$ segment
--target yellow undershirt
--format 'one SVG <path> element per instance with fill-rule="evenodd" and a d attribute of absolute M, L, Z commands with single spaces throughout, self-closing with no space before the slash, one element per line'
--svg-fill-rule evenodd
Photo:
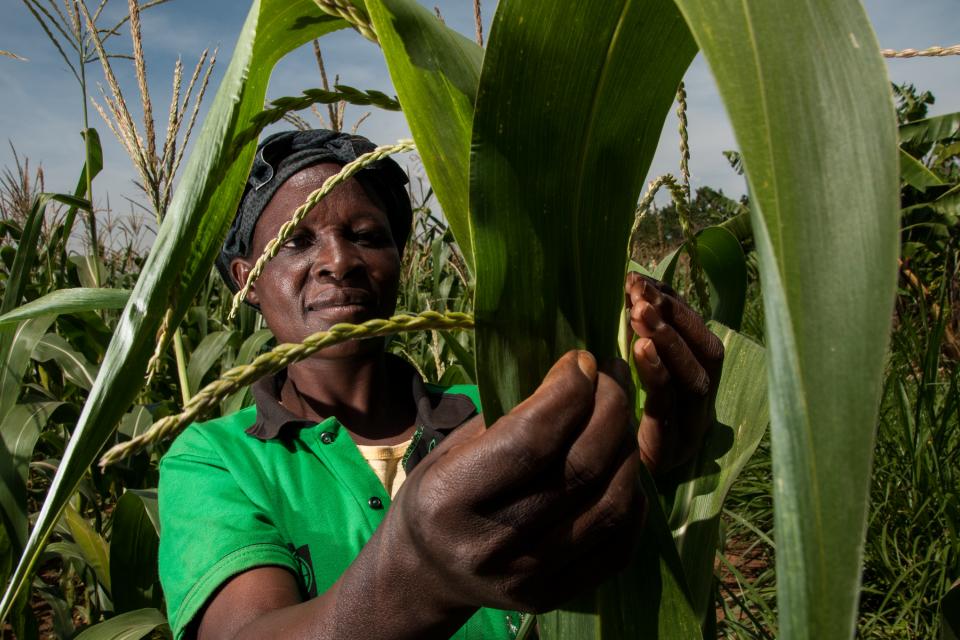
<path fill-rule="evenodd" d="M 392 499 L 401 487 L 406 477 L 405 470 L 400 463 L 411 443 L 412 438 L 400 444 L 383 446 L 375 445 L 356 445 L 363 457 L 368 463 L 389 494 Z"/>

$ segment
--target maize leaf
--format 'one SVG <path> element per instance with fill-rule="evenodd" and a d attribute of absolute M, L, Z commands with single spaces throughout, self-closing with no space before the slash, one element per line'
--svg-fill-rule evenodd
<path fill-rule="evenodd" d="M 751 193 L 753 234 L 758 251 L 765 316 L 774 481 L 779 631 L 784 640 L 850 638 L 854 634 L 868 501 L 868 487 L 884 361 L 893 307 L 898 247 L 897 135 L 887 70 L 861 3 L 826 0 L 675 0 L 707 59 L 733 125 Z"/>
<path fill-rule="evenodd" d="M 468 213 L 469 158 L 472 120 L 483 52 L 479 46 L 446 26 L 431 12 L 413 0 L 368 0 L 366 4 L 377 33 L 391 76 L 432 186 L 469 267 L 473 269 L 474 261 Z"/>

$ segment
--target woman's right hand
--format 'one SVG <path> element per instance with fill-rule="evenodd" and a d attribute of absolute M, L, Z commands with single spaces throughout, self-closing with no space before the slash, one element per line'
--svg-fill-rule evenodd
<path fill-rule="evenodd" d="M 334 585 L 318 597 L 302 602 L 295 577 L 285 568 L 263 566 L 240 573 L 225 583 L 199 615 L 199 640 L 243 640 L 259 638 L 397 640 L 450 637 L 481 606 L 524 611 L 543 611 L 558 607 L 581 591 L 598 583 L 624 565 L 639 538 L 646 505 L 637 475 L 641 464 L 625 382 L 628 370 L 621 360 L 600 373 L 591 354 L 572 351 L 559 360 L 533 395 L 487 429 L 479 417 L 455 431 L 415 468 L 396 497 L 386 517 L 356 559 Z"/>
<path fill-rule="evenodd" d="M 561 357 L 539 387 L 526 401 L 486 429 L 479 417 L 455 431 L 409 475 L 381 528 L 381 552 L 388 548 L 409 558 L 419 589 L 453 609 L 469 611 L 478 606 L 525 611 L 551 610 L 623 567 L 638 541 L 646 507 L 638 476 L 640 461 L 635 430 L 631 425 L 632 408 L 626 390 L 629 373 L 624 362 L 617 360 L 605 371 L 599 371 L 590 353 L 572 351 Z"/>

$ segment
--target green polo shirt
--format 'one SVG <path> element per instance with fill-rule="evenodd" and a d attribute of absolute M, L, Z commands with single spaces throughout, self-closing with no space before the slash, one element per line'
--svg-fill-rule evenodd
<path fill-rule="evenodd" d="M 233 576 L 251 568 L 267 565 L 286 567 L 296 577 L 305 600 L 327 590 L 347 568 L 384 518 L 391 499 L 345 429 L 333 416 L 316 425 L 294 417 L 278 403 L 281 378 L 269 378 L 253 386 L 256 405 L 212 421 L 191 426 L 179 436 L 161 462 L 159 494 L 161 529 L 159 569 L 174 637 L 180 640 L 191 622 L 216 590 Z M 438 387 L 425 384 L 414 374 L 414 396 L 418 406 L 417 431 L 404 465 L 410 468 L 448 432 L 477 411 L 480 402 L 475 386 Z M 453 637 L 461 640 L 513 639 L 520 619 L 517 613 L 481 608 Z"/>

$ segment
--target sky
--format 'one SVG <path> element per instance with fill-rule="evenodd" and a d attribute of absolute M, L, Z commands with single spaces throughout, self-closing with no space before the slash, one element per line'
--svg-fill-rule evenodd
<path fill-rule="evenodd" d="M 0 31 L 0 49 L 23 56 L 26 61 L 0 56 L 0 170 L 14 168 L 13 148 L 34 167 L 42 163 L 48 191 L 72 191 L 83 161 L 81 92 L 76 80 L 25 5 L 19 0 L 2 0 L 6 7 Z M 179 55 L 190 70 L 203 49 L 219 47 L 218 59 L 205 102 L 208 106 L 229 59 L 249 4 L 238 0 L 173 0 L 143 13 L 143 30 L 148 74 L 159 131 L 164 127 L 173 69 Z M 686 75 L 692 182 L 694 188 L 708 184 L 735 198 L 745 191 L 744 179 L 734 173 L 721 153 L 737 145 L 704 57 L 698 55 Z M 898 49 L 960 44 L 960 0 L 865 0 L 865 7 L 883 48 Z M 323 37 L 321 44 L 329 76 L 338 75 L 344 84 L 395 94 L 379 49 L 349 29 Z M 897 83 L 909 82 L 937 96 L 930 115 L 960 111 L 960 56 L 887 61 L 891 80 Z M 90 109 L 91 126 L 97 128 L 104 146 L 105 169 L 95 182 L 96 205 L 110 206 L 116 216 L 128 215 L 134 208 L 127 199 L 144 202 L 133 182 L 136 175 L 125 153 L 95 110 Z M 270 82 L 267 98 L 299 94 L 305 88 L 321 85 L 312 50 L 308 47 L 293 52 L 279 63 Z M 411 136 L 401 113 L 374 111 L 358 131 L 380 144 Z M 678 171 L 679 158 L 676 116 L 671 111 L 647 180 Z M 473 0 L 434 0 L 423 3 L 438 7 L 448 25 L 473 38 Z M 135 120 L 141 118 L 132 63 L 117 59 L 114 66 Z M 99 98 L 97 83 L 104 83 L 99 61 L 87 66 L 93 98 Z M 110 52 L 129 53 L 132 47 L 126 32 L 107 42 Z M 103 14 L 114 21 L 124 15 L 127 4 L 121 0 L 110 0 Z M 349 106 L 344 120 L 351 127 L 368 109 Z M 487 32 L 496 2 L 483 0 Z M 422 171 L 413 157 L 403 161 L 415 172 Z M 307 111 L 304 115 L 316 126 L 320 125 Z"/>

